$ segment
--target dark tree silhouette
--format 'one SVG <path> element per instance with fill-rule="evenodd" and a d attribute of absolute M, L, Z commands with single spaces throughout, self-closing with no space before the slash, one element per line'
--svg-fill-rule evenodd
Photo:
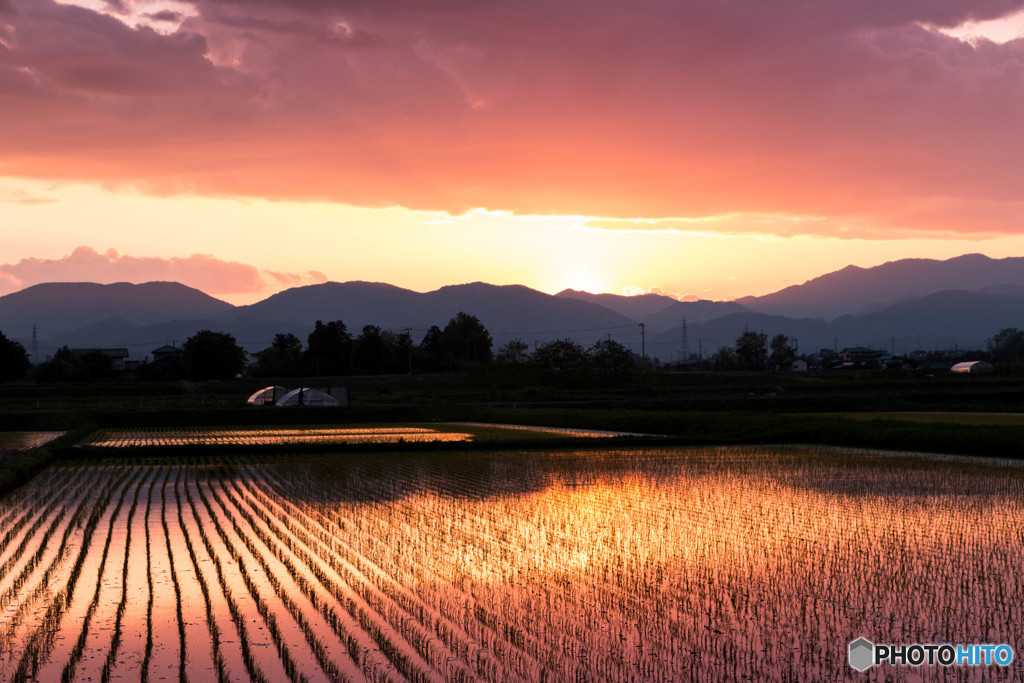
<path fill-rule="evenodd" d="M 737 369 L 738 365 L 737 359 L 735 351 L 732 347 L 721 347 L 712 355 L 711 359 L 713 367 L 717 370 L 733 370 Z"/>
<path fill-rule="evenodd" d="M 77 353 L 65 346 L 59 349 L 51 358 L 35 367 L 33 371 L 33 376 L 39 383 L 68 382 L 88 382 L 109 379 L 113 376 L 111 357 L 99 351 L 90 351 L 82 353 Z"/>
<path fill-rule="evenodd" d="M 245 351 L 239 346 L 232 335 L 208 330 L 201 330 L 186 340 L 182 348 L 185 363 L 194 379 L 198 380 L 221 379 L 230 379 L 241 373 L 245 365 Z"/>
<path fill-rule="evenodd" d="M 1016 328 L 1005 328 L 989 339 L 987 345 L 993 361 L 999 363 L 1020 363 L 1024 357 L 1024 332 Z"/>
<path fill-rule="evenodd" d="M 383 372 L 387 360 L 388 352 L 387 345 L 380 326 L 366 325 L 360 335 L 354 340 L 353 357 L 353 363 L 357 370 L 366 374 L 375 374 Z"/>
<path fill-rule="evenodd" d="M 776 334 L 770 341 L 769 346 L 771 350 L 770 361 L 774 369 L 783 369 L 789 367 L 796 360 L 796 352 L 789 339 L 785 334 Z"/>
<path fill-rule="evenodd" d="M 52 357 L 41 363 L 37 364 L 33 371 L 33 376 L 36 381 L 42 383 L 69 382 L 73 381 L 78 362 L 78 358 L 69 347 L 65 346 L 57 350 Z"/>
<path fill-rule="evenodd" d="M 416 354 L 416 365 L 420 370 L 434 372 L 448 370 L 448 363 L 442 341 L 443 332 L 437 325 L 433 325 L 428 330 L 421 341 Z"/>
<path fill-rule="evenodd" d="M 622 377 L 638 370 L 640 366 L 639 358 L 624 345 L 611 339 L 597 341 L 588 352 L 590 366 L 595 373 L 607 377 Z"/>
<path fill-rule="evenodd" d="M 470 364 L 490 361 L 492 357 L 492 340 L 489 333 L 476 316 L 469 315 L 460 311 L 446 326 L 442 332 L 441 339 L 442 346 L 446 353 L 449 364 L 449 370 L 466 369 Z"/>
<path fill-rule="evenodd" d="M 0 331 L 0 383 L 22 378 L 27 374 L 31 366 L 27 352 L 21 344 L 8 338 Z"/>
<path fill-rule="evenodd" d="M 512 364 L 517 364 L 526 362 L 530 357 L 528 344 L 517 338 L 514 338 L 498 349 L 494 359 L 499 363 Z"/>
<path fill-rule="evenodd" d="M 588 369 L 588 360 L 587 353 L 581 345 L 570 339 L 564 339 L 544 343 L 537 348 L 532 355 L 531 359 L 535 366 L 549 373 L 565 374 L 582 373 Z"/>
<path fill-rule="evenodd" d="M 408 371 L 411 339 L 407 333 L 396 334 L 391 331 L 382 331 L 379 326 L 368 325 L 363 328 L 363 332 L 354 340 L 353 363 L 357 371 L 366 374 L 399 373 Z"/>
<path fill-rule="evenodd" d="M 255 375 L 259 377 L 294 377 L 303 374 L 303 355 L 302 342 L 292 333 L 280 333 L 275 335 L 273 342 L 270 346 L 256 354 L 257 360 L 253 370 Z"/>
<path fill-rule="evenodd" d="M 347 330 L 346 325 L 340 320 L 332 321 L 325 324 L 317 319 L 314 329 L 307 338 L 307 348 L 305 355 L 317 375 L 331 375 L 346 374 L 351 371 L 353 339 Z"/>
<path fill-rule="evenodd" d="M 766 348 L 768 339 L 766 334 L 756 332 L 746 331 L 736 341 L 735 353 L 736 359 L 741 369 L 750 370 L 762 370 L 766 368 L 767 354 Z"/>

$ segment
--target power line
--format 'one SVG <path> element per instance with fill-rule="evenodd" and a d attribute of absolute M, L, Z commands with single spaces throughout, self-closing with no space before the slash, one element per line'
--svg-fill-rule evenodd
<path fill-rule="evenodd" d="M 633 328 L 633 324 L 628 325 L 612 326 L 595 328 L 568 330 L 531 331 L 513 332 L 492 332 L 492 334 L 507 335 L 536 335 L 559 334 L 568 334 L 600 331 L 620 329 Z"/>

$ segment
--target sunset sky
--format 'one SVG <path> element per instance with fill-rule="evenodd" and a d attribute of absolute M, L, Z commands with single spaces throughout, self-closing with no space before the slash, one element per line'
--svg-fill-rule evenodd
<path fill-rule="evenodd" d="M 567 287 L 619 293 L 648 291 L 715 299 L 767 293 L 850 264 L 869 266 L 904 257 L 946 258 L 976 251 L 996 258 L 1024 254 L 1024 0 L 634 0 L 472 0 L 0 0 L 0 295 L 40 282 L 178 280 L 236 304 L 252 302 L 287 287 L 326 281 L 373 280 L 422 291 L 464 282 L 518 283 L 553 293 Z"/>

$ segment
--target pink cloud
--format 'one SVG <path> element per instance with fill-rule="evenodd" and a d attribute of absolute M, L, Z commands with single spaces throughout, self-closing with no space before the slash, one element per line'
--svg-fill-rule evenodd
<path fill-rule="evenodd" d="M 1022 230 L 1020 151 L 1024 145 L 1024 41 L 967 43 L 928 29 L 999 17 L 1024 7 L 1024 0 L 801 1 L 721 0 L 610 2 L 569 0 L 478 3 L 401 1 L 382 3 L 322 0 L 198 0 L 178 31 L 166 36 L 144 26 L 134 30 L 113 17 L 48 0 L 10 0 L 12 8 L 0 22 L 0 141 L 10 175 L 130 184 L 157 193 L 193 192 L 461 211 L 478 206 L 512 211 L 617 217 L 685 217 L 738 213 L 816 216 L 826 220 L 799 222 L 795 231 L 856 236 L 920 232 L 992 234 Z"/>
<path fill-rule="evenodd" d="M 123 282 L 176 281 L 214 295 L 259 293 L 281 289 L 279 285 L 296 286 L 327 281 L 322 273 L 312 271 L 304 275 L 260 270 L 250 265 L 222 260 L 210 255 L 194 254 L 186 258 L 137 257 L 121 255 L 114 249 L 101 253 L 87 246 L 79 246 L 71 254 L 59 259 L 25 258 L 14 264 L 0 264 L 0 289 L 8 292 L 44 282 L 74 282 L 78 281 L 104 283 Z"/>

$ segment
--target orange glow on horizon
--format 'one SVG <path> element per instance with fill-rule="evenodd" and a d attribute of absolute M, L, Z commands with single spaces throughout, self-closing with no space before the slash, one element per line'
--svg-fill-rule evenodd
<path fill-rule="evenodd" d="M 852 264 L 867 267 L 906 257 L 945 259 L 978 251 L 996 258 L 1024 254 L 1024 236 L 1010 235 L 978 239 L 942 237 L 908 237 L 886 240 L 864 240 L 761 233 L 688 232 L 689 223 L 677 221 L 627 222 L 577 216 L 519 216 L 508 212 L 477 210 L 458 216 L 393 207 L 376 209 L 330 204 L 180 196 L 163 198 L 81 184 L 70 185 L 0 179 L 0 203 L 5 223 L 5 263 L 0 264 L 0 295 L 49 281 L 142 282 L 157 279 L 176 280 L 234 304 L 251 304 L 283 289 L 331 280 L 384 282 L 423 293 L 447 285 L 481 281 L 499 285 L 519 284 L 552 294 L 568 288 L 600 293 L 628 294 L 661 293 L 675 298 L 724 300 L 773 292 Z M 719 229 L 744 227 L 743 215 L 718 220 Z"/>

